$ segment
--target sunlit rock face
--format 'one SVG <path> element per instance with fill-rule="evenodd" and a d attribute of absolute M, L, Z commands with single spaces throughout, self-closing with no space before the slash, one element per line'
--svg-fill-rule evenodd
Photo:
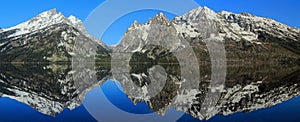
<path fill-rule="evenodd" d="M 72 56 L 76 56 L 78 54 L 74 50 L 76 41 L 82 41 L 80 42 L 90 43 L 94 42 L 97 47 L 99 55 L 105 57 L 109 57 L 109 50 L 105 44 L 100 40 L 96 39 L 87 33 L 81 21 L 72 16 L 68 18 L 64 17 L 61 13 L 57 13 L 54 9 L 40 14 L 30 20 L 10 28 L 4 29 L 0 32 L 0 61 L 3 62 L 71 62 Z"/>
<path fill-rule="evenodd" d="M 144 24 L 135 23 L 127 30 L 120 44 L 113 47 L 108 47 L 101 41 L 89 35 L 85 30 L 81 21 L 72 16 L 67 18 L 53 10 L 45 12 L 28 21 L 14 27 L 0 30 L 0 96 L 10 98 L 26 104 L 45 114 L 53 116 L 67 108 L 73 109 L 82 104 L 83 99 L 88 92 L 109 80 L 120 82 L 125 94 L 135 103 L 145 101 L 149 108 L 162 116 L 171 108 L 182 111 L 202 120 L 208 119 L 218 114 L 227 115 L 239 112 L 250 112 L 258 109 L 270 107 L 290 99 L 300 94 L 299 54 L 300 44 L 300 30 L 263 17 L 259 17 L 246 13 L 236 14 L 223 11 L 217 13 L 206 7 L 200 7 L 192 10 L 184 15 L 176 17 L 172 20 L 168 20 L 162 13 L 157 15 Z M 224 84 L 211 87 L 212 79 L 212 63 L 210 53 L 207 45 L 208 41 L 224 44 L 226 51 L 226 75 Z M 90 63 L 76 62 L 81 60 L 76 51 L 80 51 L 81 47 L 74 48 L 77 42 L 81 44 L 93 44 L 95 53 Z M 217 97 L 209 96 L 208 93 L 221 92 Z M 90 58 L 90 54 L 81 56 Z M 197 80 L 190 77 L 199 76 Z"/>

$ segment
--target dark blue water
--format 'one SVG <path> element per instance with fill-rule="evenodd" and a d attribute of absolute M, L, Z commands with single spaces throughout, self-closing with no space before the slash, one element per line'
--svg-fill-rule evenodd
<path fill-rule="evenodd" d="M 20 121 L 43 122 L 50 122 L 57 121 L 55 122 L 66 121 L 89 121 L 91 122 L 96 121 L 89 113 L 84 106 L 80 106 L 73 110 L 66 109 L 55 117 L 39 113 L 39 112 L 27 105 L 11 99 L 7 98 L 0 98 L 0 112 L 1 116 L 0 121 Z M 207 122 L 220 122 L 218 121 L 227 122 L 241 122 L 239 121 L 248 122 L 283 121 L 288 122 L 300 121 L 300 115 L 299 117 L 300 109 L 300 97 L 297 97 L 271 107 L 257 110 L 249 113 L 237 113 L 227 116 L 217 115 L 209 120 Z M 117 86 L 114 82 L 109 81 L 109 82 L 104 83 L 101 87 L 103 91 L 111 103 L 112 103 L 118 108 L 131 113 L 138 114 L 144 114 L 151 113 L 154 111 L 150 111 L 145 103 L 140 103 L 135 106 Z M 184 114 L 177 122 L 187 122 L 185 121 L 193 122 L 201 121 L 194 118 L 187 114 Z M 97 88 L 92 91 L 86 96 L 90 100 L 93 94 L 97 94 L 97 90 L 101 88 Z"/>

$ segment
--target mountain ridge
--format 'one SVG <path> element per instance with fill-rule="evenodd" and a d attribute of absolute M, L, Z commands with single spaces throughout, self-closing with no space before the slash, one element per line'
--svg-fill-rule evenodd
<path fill-rule="evenodd" d="M 206 41 L 212 34 L 216 35 L 211 39 L 218 40 L 224 44 L 226 52 L 226 55 L 228 62 L 241 62 L 252 63 L 259 62 L 257 63 L 271 62 L 284 63 L 299 62 L 300 50 L 300 29 L 288 26 L 274 20 L 268 18 L 258 17 L 248 13 L 234 14 L 230 12 L 220 11 L 222 12 L 216 12 L 206 7 L 198 7 L 181 16 L 178 16 L 171 20 L 166 19 L 162 13 L 158 14 L 144 24 L 141 24 L 136 21 L 132 24 L 126 32 L 120 44 L 126 47 L 125 45 L 137 45 L 133 43 L 149 44 L 149 39 L 157 38 L 153 35 L 159 36 L 161 34 L 160 30 L 154 30 L 159 26 L 166 26 L 161 29 L 169 28 L 167 26 L 174 26 L 172 30 L 176 30 L 179 38 L 183 37 L 193 48 L 197 55 L 198 61 L 203 62 L 201 61 L 209 62 L 209 55 L 207 51 Z M 144 52 L 143 47 L 137 46 L 132 46 L 132 51 Z M 149 31 L 154 34 L 149 36 Z M 177 44 L 183 45 L 182 41 Z M 150 40 L 154 42 L 157 40 Z M 116 49 L 117 45 L 113 48 Z M 171 43 L 177 43 L 176 41 Z"/>
<path fill-rule="evenodd" d="M 129 52 L 137 55 L 128 58 L 135 60 L 149 61 L 154 64 L 165 63 L 171 63 L 178 64 L 178 60 L 175 60 L 172 51 L 176 51 L 182 49 L 186 44 L 181 41 L 186 40 L 193 48 L 200 63 L 209 60 L 209 53 L 205 44 L 205 39 L 210 37 L 213 32 L 215 38 L 226 46 L 228 61 L 237 60 L 244 60 L 254 64 L 258 61 L 270 63 L 274 60 L 281 63 L 293 64 L 296 58 L 300 63 L 298 51 L 299 47 L 300 30 L 289 27 L 278 22 L 263 18 L 257 17 L 247 13 L 235 14 L 228 12 L 221 12 L 217 13 L 206 7 L 200 7 L 190 11 L 184 15 L 176 17 L 172 20 L 168 20 L 163 14 L 158 14 L 145 24 L 140 24 L 136 21 L 128 29 L 120 43 L 124 43 L 124 47 L 129 46 L 134 48 L 130 50 L 116 50 L 122 52 Z M 27 21 L 27 23 L 8 29 L 0 30 L 0 61 L 14 62 L 40 62 L 44 61 L 57 62 L 70 62 L 74 54 L 72 48 L 77 38 L 90 43 L 97 40 L 86 33 L 82 26 L 82 22 L 73 16 L 66 18 L 59 14 L 55 9 L 44 12 L 51 17 L 39 16 L 37 21 Z M 17 95 L 10 97 L 24 102 L 31 105 L 43 113 L 53 115 L 60 112 L 67 107 L 73 108 L 79 105 L 88 89 L 94 88 L 94 84 L 98 85 L 110 78 L 110 69 L 97 72 L 101 75 L 102 71 L 105 77 L 99 77 L 100 83 L 91 83 L 82 88 L 74 89 L 76 85 L 69 76 L 73 71 L 62 73 L 50 72 L 57 75 L 57 77 L 64 76 L 62 79 L 54 79 L 46 80 L 42 77 L 49 72 L 42 71 L 58 70 L 57 66 L 42 65 L 39 70 L 32 69 L 35 73 L 28 72 L 24 70 L 25 73 L 14 73 L 1 76 L 6 80 L 0 82 L 10 87 L 1 90 L 5 92 L 14 93 Z M 272 106 L 274 101 L 277 103 L 287 100 L 299 94 L 299 88 L 292 82 L 287 82 L 291 79 L 298 80 L 298 71 L 291 76 L 287 75 L 283 84 L 276 85 L 282 81 L 277 81 L 272 88 L 267 89 L 264 87 L 271 87 L 272 82 L 264 80 L 264 75 L 254 76 L 251 77 L 247 75 L 255 74 L 249 71 L 243 74 L 243 70 L 237 69 L 242 75 L 236 80 L 241 82 L 233 83 L 227 90 L 231 92 L 222 93 L 225 103 L 221 100 L 217 109 L 223 114 L 231 114 L 238 111 L 243 112 L 253 110 L 259 108 Z M 186 82 L 180 83 L 180 77 L 176 73 L 180 74 L 180 71 L 173 70 L 173 66 L 166 69 L 172 75 L 167 83 L 166 88 L 158 96 L 148 99 L 148 103 L 153 101 L 151 108 L 163 114 L 169 109 L 167 105 L 171 105 L 172 100 L 179 93 L 181 95 L 174 104 L 177 108 L 202 119 L 208 119 L 217 113 L 209 113 L 203 116 L 198 110 L 201 106 L 202 99 L 210 79 L 202 84 L 199 90 L 193 82 Z M 111 53 L 104 44 L 98 45 L 97 50 L 100 61 L 110 61 Z M 40 92 L 46 92 L 37 96 L 22 96 L 24 92 L 10 89 L 11 86 L 22 89 L 22 82 L 29 83 L 29 92 L 35 95 Z M 251 102 L 245 104 L 244 100 L 256 95 L 262 95 L 263 98 L 269 94 L 271 99 L 263 99 L 267 101 L 256 101 L 258 106 L 249 106 Z M 153 45 L 147 46 L 142 46 L 142 44 L 151 44 L 151 42 L 160 39 L 167 42 L 175 47 L 170 49 Z M 138 71 L 140 67 L 133 64 L 138 72 L 131 72 L 130 77 L 140 80 L 148 78 L 142 72 Z M 30 23 L 38 23 L 46 18 L 56 18 L 57 20 L 48 20 L 45 25 L 37 26 L 31 26 Z M 50 98 L 44 103 L 30 103 L 32 98 L 40 97 L 42 102 L 44 98 Z M 173 87 L 179 88 L 182 86 L 188 86 L 195 89 L 177 91 Z M 278 91 L 286 91 L 288 96 L 282 96 L 271 94 Z M 20 75 L 27 74 L 33 78 L 25 80 Z M 141 86 L 151 82 L 137 81 Z M 123 85 L 125 90 L 132 90 L 129 85 Z M 79 76 L 89 76 L 88 72 L 78 75 Z M 231 78 L 237 75 L 235 72 L 231 72 Z M 12 73 L 3 68 L 3 73 Z M 117 49 L 119 45 L 109 48 L 110 49 Z M 278 72 L 272 71 L 279 74 L 283 74 L 286 72 Z M 288 91 L 289 88 L 293 88 L 295 91 Z M 173 38 L 164 38 L 165 35 Z M 252 79 L 258 82 L 249 82 Z M 238 96 L 233 99 L 229 96 Z M 52 91 L 54 86 L 58 88 Z M 236 110 L 236 106 L 242 107 Z M 35 75 L 40 73 L 39 78 Z M 131 98 L 135 102 L 139 101 L 132 98 Z M 208 75 L 203 75 L 206 79 Z M 28 33 L 22 33 L 23 30 Z M 13 76 L 17 78 L 10 79 Z M 185 106 L 191 103 L 195 104 Z M 229 104 L 235 104 L 228 107 Z M 30 26 L 22 28 L 26 25 Z M 70 66 L 67 70 L 71 70 Z M 74 104 L 68 104 L 74 102 Z"/>
<path fill-rule="evenodd" d="M 17 31 L 13 34 L 8 37 L 10 37 L 17 36 L 25 34 L 42 29 L 43 29 L 52 25 L 58 24 L 62 24 L 64 23 L 69 25 L 72 26 L 77 29 L 81 32 L 86 36 L 90 38 L 91 38 L 97 42 L 99 42 L 100 45 L 106 48 L 108 48 L 108 46 L 104 44 L 101 40 L 94 37 L 89 34 L 88 33 L 85 28 L 81 20 L 72 15 L 71 15 L 68 17 L 64 16 L 62 13 L 57 11 L 56 8 L 54 8 L 49 10 L 48 10 L 41 13 L 37 15 L 31 19 L 27 21 L 21 23 L 9 28 L 1 28 L 2 32 L 0 31 L 1 33 L 7 31 L 15 30 Z"/>
<path fill-rule="evenodd" d="M 65 17 L 61 12 L 57 12 L 56 8 L 54 8 L 47 11 L 41 13 L 29 20 L 21 23 L 15 26 L 8 28 L 0 28 L 0 33 L 7 31 L 17 29 L 21 30 L 21 32 L 19 33 L 14 34 L 11 36 L 15 36 L 21 34 L 29 33 L 32 31 L 44 28 L 44 27 L 60 23 L 65 23 L 70 25 L 78 29 L 86 35 L 95 39 L 97 39 L 88 34 L 81 20 L 72 15 L 68 16 L 70 17 Z M 237 18 L 247 19 L 252 18 L 252 21 L 256 19 L 257 21 L 259 20 L 270 21 L 274 26 L 274 24 L 280 27 L 285 28 L 285 30 L 291 30 L 291 32 L 293 32 L 300 33 L 300 29 L 296 27 L 292 27 L 288 25 L 284 24 L 281 23 L 270 18 L 268 18 L 257 16 L 254 15 L 246 12 L 243 12 L 239 14 L 231 13 L 233 12 L 223 11 L 215 12 L 209 8 L 205 6 L 203 7 L 199 7 L 191 10 L 187 13 L 181 16 L 177 16 L 171 20 L 169 20 L 161 13 L 158 14 L 153 17 L 155 18 L 150 19 L 146 24 L 161 17 L 165 21 L 167 21 L 173 23 L 179 23 L 183 18 L 185 22 L 190 20 L 185 20 L 188 18 L 192 21 L 193 21 L 194 17 L 199 16 L 199 13 L 201 13 L 209 19 L 219 20 L 215 17 L 224 17 L 221 19 L 225 18 L 229 23 L 230 21 L 234 22 L 237 20 L 233 20 Z M 142 24 L 140 24 L 136 21 L 127 29 L 131 29 L 135 27 L 133 25 L 139 26 Z M 104 47 L 109 48 L 109 46 L 106 46 L 102 41 L 99 42 L 103 45 L 101 46 L 105 45 Z M 43 25 L 37 26 L 33 26 L 33 24 L 38 25 L 38 23 L 43 23 Z M 250 29 L 249 25 L 245 25 L 246 29 Z M 279 35 L 283 36 L 287 36 L 285 35 L 279 34 Z M 238 17 L 234 18 L 234 16 Z M 179 29 L 176 30 L 180 30 L 180 27 Z M 192 24 L 194 23 L 189 23 Z M 271 26 L 266 26 L 269 27 Z"/>

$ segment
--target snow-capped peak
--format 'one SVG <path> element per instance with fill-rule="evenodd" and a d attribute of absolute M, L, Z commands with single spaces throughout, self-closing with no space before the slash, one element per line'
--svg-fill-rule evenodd
<path fill-rule="evenodd" d="M 218 18 L 218 14 L 212 10 L 206 7 L 199 7 L 195 9 L 194 9 L 187 13 L 182 16 L 174 18 L 176 19 L 175 20 L 179 21 L 177 20 L 193 21 L 198 21 L 202 19 L 200 18 L 203 18 L 202 21 L 204 18 L 207 19 L 213 20 Z"/>
<path fill-rule="evenodd" d="M 16 33 L 15 33 L 9 36 L 16 36 L 31 32 L 47 27 L 51 25 L 68 21 L 62 14 L 63 13 L 57 13 L 56 9 L 51 9 L 51 10 L 44 12 L 36 16 L 30 20 L 22 23 L 13 27 L 6 29 L 3 31 L 12 30 L 17 30 Z"/>
<path fill-rule="evenodd" d="M 34 31 L 51 25 L 63 22 L 65 22 L 68 20 L 61 14 L 63 13 L 57 13 L 56 9 L 53 9 L 42 13 L 38 15 L 32 19 L 26 22 L 20 24 L 14 27 L 17 28 L 18 28 L 22 30 Z"/>
<path fill-rule="evenodd" d="M 84 33 L 86 33 L 85 29 L 82 23 L 82 21 L 71 15 L 70 17 L 66 18 L 61 12 L 57 12 L 57 10 L 56 9 L 52 9 L 47 11 L 46 11 L 36 16 L 30 20 L 22 23 L 16 26 L 6 29 L 3 30 L 5 31 L 12 30 L 16 30 L 16 33 L 15 33 L 9 36 L 11 37 L 16 36 L 28 33 L 51 26 L 52 25 L 62 23 L 68 24 L 76 28 Z"/>
<path fill-rule="evenodd" d="M 210 9 L 206 7 L 199 7 L 194 9 L 193 9 L 187 13 L 182 16 L 175 17 L 173 21 L 172 22 L 179 33 L 181 33 L 185 36 L 194 37 L 202 36 L 204 39 L 204 34 L 205 36 L 205 38 L 211 35 L 207 34 L 208 33 L 210 33 L 212 31 L 216 32 L 217 30 L 215 26 L 215 21 L 218 21 L 220 17 L 217 13 Z"/>
<path fill-rule="evenodd" d="M 43 17 L 52 16 L 58 14 L 62 15 L 60 14 L 62 13 L 58 13 L 56 9 L 57 8 L 53 8 L 53 9 L 43 12 L 36 16 L 37 17 Z"/>

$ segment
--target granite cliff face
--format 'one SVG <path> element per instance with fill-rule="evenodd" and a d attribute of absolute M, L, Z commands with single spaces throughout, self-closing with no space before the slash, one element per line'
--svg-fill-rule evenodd
<path fill-rule="evenodd" d="M 139 24 L 136 22 L 128 29 L 120 45 L 136 45 L 136 47 L 128 47 L 134 52 L 143 52 L 143 47 L 138 46 L 139 44 L 144 45 L 148 45 L 164 33 L 163 29 L 177 36 L 180 39 L 172 38 L 174 39 L 159 38 L 164 42 L 172 41 L 173 47 L 168 49 L 171 51 L 179 46 L 185 46 L 181 40 L 188 42 L 190 46 L 192 46 L 199 61 L 209 61 L 209 53 L 206 46 L 206 42 L 208 38 L 214 41 L 218 41 L 224 44 L 226 51 L 226 55 L 228 63 L 234 62 L 253 63 L 253 62 L 260 63 L 266 62 L 271 63 L 284 63 L 299 62 L 300 36 L 300 29 L 288 26 L 267 18 L 259 17 L 246 13 L 236 14 L 224 11 L 218 13 L 213 11 L 206 7 L 201 7 L 192 10 L 184 15 L 176 17 L 170 21 L 162 14 L 158 14 L 154 18 L 149 20 L 146 24 Z M 158 26 L 166 26 L 159 29 Z"/>

